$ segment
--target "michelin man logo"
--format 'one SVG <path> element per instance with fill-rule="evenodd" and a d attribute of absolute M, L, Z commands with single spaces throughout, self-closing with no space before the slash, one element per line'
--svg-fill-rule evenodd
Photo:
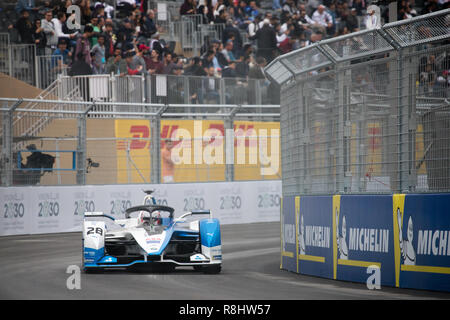
<path fill-rule="evenodd" d="M 299 238 L 298 236 L 299 242 L 299 254 L 301 255 L 305 255 L 305 232 L 303 215 L 301 215 L 301 219 L 299 231 Z"/>
<path fill-rule="evenodd" d="M 337 246 L 340 254 L 339 259 L 348 260 L 348 247 L 346 241 L 346 235 L 347 231 L 346 224 L 346 219 L 343 215 L 341 232 L 342 236 L 340 238 L 339 231 L 339 218 L 338 213 L 336 208 L 336 234 Z"/>
<path fill-rule="evenodd" d="M 403 239 L 402 220 L 400 208 L 397 208 L 397 220 L 398 224 L 399 236 L 400 251 L 405 265 L 415 265 L 416 255 L 412 242 L 413 240 L 413 224 L 411 216 L 408 220 L 407 235 L 407 239 L 405 240 Z"/>

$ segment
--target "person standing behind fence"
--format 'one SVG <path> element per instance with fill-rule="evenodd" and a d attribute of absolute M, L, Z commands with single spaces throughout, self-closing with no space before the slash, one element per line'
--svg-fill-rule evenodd
<path fill-rule="evenodd" d="M 194 0 L 184 0 L 184 3 L 181 5 L 180 10 L 180 15 L 183 15 L 196 14 L 196 7 L 194 4 Z"/>
<path fill-rule="evenodd" d="M 89 39 L 93 32 L 93 28 L 90 25 L 86 26 L 82 35 L 78 37 L 77 42 L 76 40 L 75 55 L 75 60 L 77 60 L 79 56 L 79 53 L 82 53 L 83 58 L 88 65 L 91 65 L 92 62 L 90 52 L 91 51 Z"/>
<path fill-rule="evenodd" d="M 36 46 L 36 55 L 40 56 L 45 55 L 45 50 L 47 42 L 47 39 L 45 34 L 41 25 L 41 21 L 40 19 L 36 19 L 34 24 L 33 27 L 33 39 Z"/>
<path fill-rule="evenodd" d="M 52 19 L 53 24 L 55 28 L 56 34 L 58 38 L 66 38 L 70 40 L 74 39 L 77 35 L 79 33 L 75 33 L 69 34 L 63 32 L 63 24 L 64 26 L 66 20 L 66 16 L 64 12 L 58 12 L 57 17 Z"/>
<path fill-rule="evenodd" d="M 52 66 L 57 68 L 58 70 L 59 71 L 66 67 L 70 64 L 72 55 L 71 51 L 67 49 L 67 41 L 66 39 L 62 39 L 58 42 L 58 46 L 57 48 L 53 53 L 52 62 Z"/>
<path fill-rule="evenodd" d="M 52 21 L 53 17 L 53 14 L 51 10 L 49 10 L 45 12 L 44 19 L 41 20 L 41 25 L 46 36 L 47 40 L 45 52 L 46 55 L 51 55 L 56 48 L 56 47 L 58 43 L 58 36 L 57 36 L 55 27 Z"/>
<path fill-rule="evenodd" d="M 249 38 L 250 40 L 257 39 L 257 45 L 258 49 L 256 55 L 259 56 L 264 57 L 269 64 L 272 61 L 274 56 L 274 51 L 277 50 L 277 44 L 276 33 L 274 29 L 270 26 L 270 22 L 268 19 L 264 19 L 262 28 L 258 30 L 254 36 Z"/>
<path fill-rule="evenodd" d="M 97 44 L 93 46 L 92 51 L 91 49 L 91 54 L 93 54 L 93 59 L 92 63 L 93 71 L 94 74 L 104 74 L 105 72 L 105 66 L 106 62 L 105 53 L 105 36 L 102 34 L 100 34 L 97 39 Z"/>
<path fill-rule="evenodd" d="M 20 36 L 22 44 L 32 44 L 34 43 L 33 38 L 33 25 L 30 19 L 30 15 L 28 11 L 29 10 L 23 9 L 21 12 L 21 16 L 17 21 L 15 26 Z"/>
<path fill-rule="evenodd" d="M 109 58 L 106 65 L 106 70 L 107 74 L 112 74 L 120 76 L 126 75 L 128 71 L 127 68 L 127 63 L 122 57 L 122 52 L 120 47 L 116 47 L 114 51 L 114 55 Z"/>

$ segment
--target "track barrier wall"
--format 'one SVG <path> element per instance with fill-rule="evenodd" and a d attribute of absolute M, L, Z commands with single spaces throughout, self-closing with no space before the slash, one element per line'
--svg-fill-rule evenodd
<path fill-rule="evenodd" d="M 450 291 L 450 193 L 445 193 L 433 194 L 350 195 L 316 196 L 283 196 L 281 215 L 281 268 L 297 273 L 347 281 L 366 283 L 371 273 L 367 268 L 375 266 L 379 268 L 381 277 L 380 286 L 446 291 Z"/>
<path fill-rule="evenodd" d="M 181 216 L 183 213 L 195 210 L 211 210 L 213 217 L 219 219 L 222 224 L 238 224 L 260 222 L 279 221 L 281 196 L 281 180 L 267 181 L 227 182 L 186 184 L 169 184 L 103 185 L 42 187 L 18 187 L 0 188 L 0 204 L 1 208 L 0 223 L 0 236 L 13 235 L 70 232 L 81 231 L 84 211 L 99 211 L 119 219 L 124 218 L 125 210 L 130 207 L 142 204 L 145 195 L 143 190 L 156 190 L 154 194 L 158 204 L 171 206 L 175 208 L 175 217 Z"/>

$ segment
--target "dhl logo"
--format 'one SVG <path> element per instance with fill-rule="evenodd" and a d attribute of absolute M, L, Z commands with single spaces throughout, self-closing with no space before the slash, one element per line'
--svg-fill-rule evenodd
<path fill-rule="evenodd" d="M 117 141 L 117 150 L 127 150 L 129 143 L 129 149 L 131 150 L 150 149 L 150 127 L 147 125 L 131 125 L 128 132 L 130 135 L 130 139 L 121 140 Z M 257 146 L 256 132 L 253 124 L 240 124 L 238 125 L 234 125 L 235 136 L 234 145 L 235 147 L 239 146 L 244 142 L 246 147 L 252 146 L 253 147 Z M 217 135 L 223 137 L 225 131 L 223 123 L 210 123 L 206 130 L 212 129 L 211 137 L 208 143 L 213 146 L 218 146 L 215 144 L 222 144 L 222 139 L 216 139 Z M 162 125 L 160 137 L 161 139 L 161 148 L 163 148 L 166 140 L 177 136 L 177 130 L 181 127 L 178 125 Z M 179 139 L 174 142 L 174 147 L 181 142 Z M 218 133 L 214 133 L 214 129 L 220 132 L 220 135 Z M 249 138 L 244 140 L 240 137 Z"/>

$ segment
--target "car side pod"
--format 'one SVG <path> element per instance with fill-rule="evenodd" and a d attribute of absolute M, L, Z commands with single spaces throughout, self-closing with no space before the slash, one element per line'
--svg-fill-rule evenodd
<path fill-rule="evenodd" d="M 204 219 L 200 220 L 199 224 L 201 244 L 201 250 L 203 255 L 210 259 L 210 265 L 202 267 L 204 272 L 211 273 L 216 273 L 220 272 L 221 268 L 222 258 L 221 243 L 221 239 L 220 224 L 218 219 Z"/>

